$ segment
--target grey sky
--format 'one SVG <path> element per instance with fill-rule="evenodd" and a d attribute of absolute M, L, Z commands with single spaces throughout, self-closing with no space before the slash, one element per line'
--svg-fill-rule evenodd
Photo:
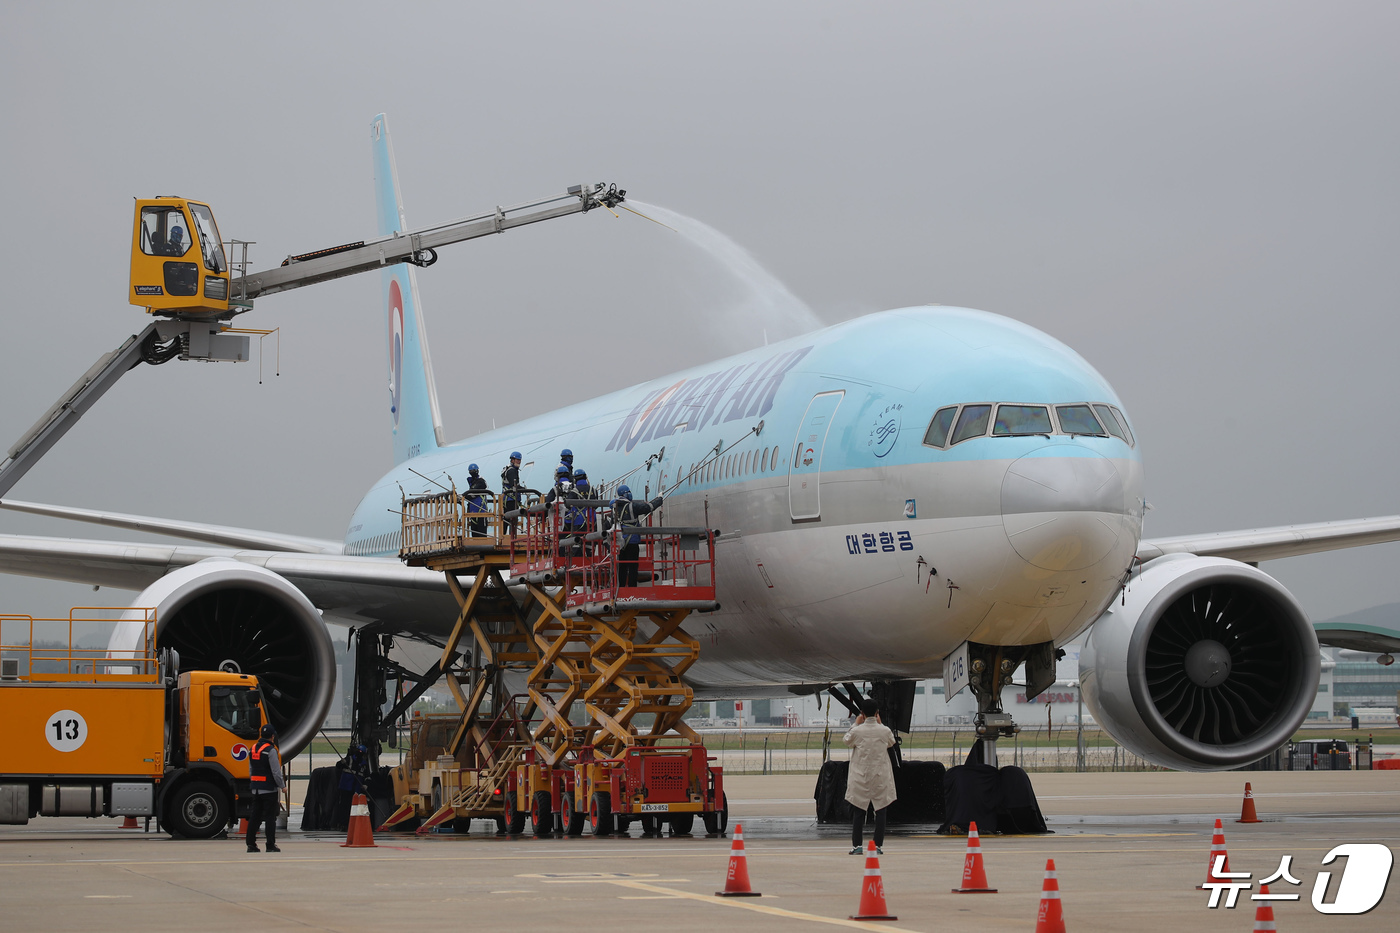
<path fill-rule="evenodd" d="M 1147 458 L 1150 536 L 1395 513 L 1397 296 L 1400 190 L 1396 174 L 1400 9 L 1393 4 L 1182 3 L 1160 4 L 407 4 L 162 4 L 6 4 L 0 12 L 0 79 L 7 122 L 0 183 L 9 220 L 0 230 L 6 296 L 0 358 L 0 437 L 5 448 L 98 356 L 145 323 L 125 301 L 132 197 L 176 193 L 208 200 L 226 237 L 256 240 L 255 265 L 374 233 L 368 127 L 374 113 L 389 113 L 409 222 L 421 225 L 603 179 L 727 233 L 827 321 L 926 301 L 973 306 L 1019 318 L 1071 344 L 1112 381 L 1136 422 Z M 367 275 L 261 301 L 246 326 L 282 328 L 282 375 L 258 386 L 256 366 L 175 364 L 135 370 L 11 494 L 18 498 L 338 537 L 361 492 L 390 465 L 380 283 Z M 737 327 L 723 308 L 746 300 L 723 269 L 680 237 L 637 218 L 597 213 L 452 248 L 419 277 L 448 433 L 454 438 L 762 342 L 763 319 Z M 1400 598 L 1399 544 L 1266 564 L 1318 619 Z M 130 596 L 0 576 L 2 611 L 63 612 L 69 604 Z M 100 529 L 0 513 L 0 531 L 101 537 Z M 583 341 L 563 369 L 550 340 Z"/>

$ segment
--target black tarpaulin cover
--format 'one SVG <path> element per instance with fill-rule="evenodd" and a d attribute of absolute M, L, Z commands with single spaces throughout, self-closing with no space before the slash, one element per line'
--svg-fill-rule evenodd
<path fill-rule="evenodd" d="M 1050 832 L 1039 809 L 1029 777 L 1024 770 L 1014 766 L 995 768 L 989 765 L 973 763 L 956 766 L 947 770 L 944 779 L 946 814 L 940 833 L 964 834 L 972 821 L 977 823 L 979 835 L 995 833 L 1014 834 L 1045 833 Z"/>

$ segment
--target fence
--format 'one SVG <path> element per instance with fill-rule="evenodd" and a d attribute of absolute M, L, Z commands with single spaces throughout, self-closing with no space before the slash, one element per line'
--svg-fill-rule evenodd
<path fill-rule="evenodd" d="M 998 742 L 999 764 L 1013 764 L 1028 771 L 1137 771 L 1164 770 L 1122 748 L 1100 730 L 1084 730 L 1082 752 L 1077 729 L 1070 727 L 1024 729 L 1017 736 Z M 824 730 L 781 729 L 777 730 L 701 731 L 710 756 L 730 774 L 817 773 L 823 761 Z M 901 753 L 905 760 L 937 760 L 949 767 L 963 763 L 977 735 L 968 727 L 922 727 L 902 736 Z M 845 728 L 832 726 L 827 757 L 833 760 L 849 760 L 849 750 L 841 743 Z"/>

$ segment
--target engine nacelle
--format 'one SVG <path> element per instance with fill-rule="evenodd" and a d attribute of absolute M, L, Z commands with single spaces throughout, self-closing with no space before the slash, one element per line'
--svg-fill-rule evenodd
<path fill-rule="evenodd" d="M 1155 763 L 1186 771 L 1224 770 L 1259 760 L 1287 742 L 1315 702 L 1320 672 L 1318 638 L 1299 603 L 1281 584 L 1255 567 L 1228 559 L 1171 554 L 1148 563 L 1130 583 L 1123 604 L 1110 607 L 1093 625 L 1079 659 L 1083 700 L 1103 727 L 1124 747 Z"/>
<path fill-rule="evenodd" d="M 301 591 L 279 575 L 263 568 L 227 558 L 211 558 L 169 573 L 142 592 L 131 605 L 156 608 L 158 646 L 178 651 L 180 670 L 217 670 L 230 661 L 241 672 L 258 676 L 269 717 L 278 730 L 278 743 L 284 757 L 293 755 L 307 745 L 322 725 L 333 698 L 336 675 L 334 652 L 320 613 Z M 118 625 L 108 647 L 115 652 L 134 648 L 141 637 L 141 625 Z"/>

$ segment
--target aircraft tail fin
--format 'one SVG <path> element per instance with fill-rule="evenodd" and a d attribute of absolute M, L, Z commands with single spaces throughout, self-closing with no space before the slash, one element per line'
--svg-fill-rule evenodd
<path fill-rule="evenodd" d="M 440 413 L 414 268 L 406 263 L 384 267 L 382 274 L 383 300 L 386 310 L 390 408 L 395 463 L 445 445 Z M 380 114 L 372 120 L 371 131 L 379 235 L 387 235 L 405 230 L 403 208 L 386 115 Z"/>

